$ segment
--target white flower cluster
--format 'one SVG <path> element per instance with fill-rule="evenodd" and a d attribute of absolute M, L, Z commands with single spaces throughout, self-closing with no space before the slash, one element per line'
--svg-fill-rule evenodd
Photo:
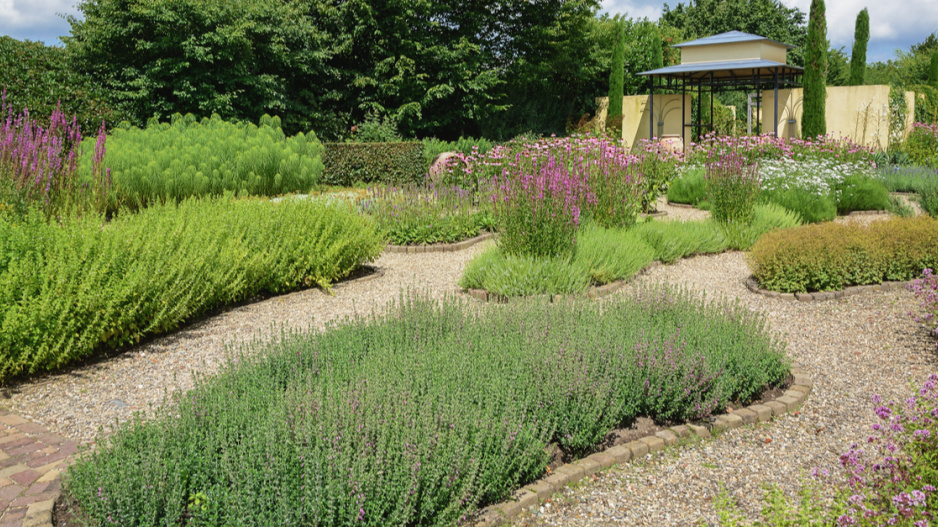
<path fill-rule="evenodd" d="M 761 160 L 760 165 L 760 172 L 761 186 L 764 190 L 781 190 L 799 188 L 819 195 L 829 193 L 831 189 L 848 176 L 857 175 L 882 178 L 876 172 L 872 166 L 866 163 L 845 163 L 835 160 L 825 160 L 797 161 L 785 158 L 776 160 Z"/>

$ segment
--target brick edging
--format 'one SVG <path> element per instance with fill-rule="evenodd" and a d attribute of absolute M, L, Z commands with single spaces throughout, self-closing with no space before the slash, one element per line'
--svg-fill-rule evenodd
<path fill-rule="evenodd" d="M 414 253 L 452 252 L 466 249 L 476 244 L 494 238 L 494 233 L 486 232 L 475 237 L 460 242 L 448 244 L 435 244 L 423 245 L 405 246 L 387 245 L 386 251 L 390 253 L 405 253 L 409 254 Z"/>
<path fill-rule="evenodd" d="M 667 205 L 672 207 L 679 208 L 693 209 L 697 207 L 691 204 L 686 204 L 668 201 L 667 200 Z"/>
<path fill-rule="evenodd" d="M 362 268 L 368 268 L 373 270 L 373 272 L 367 275 L 349 280 L 342 280 L 331 285 L 333 289 L 339 288 L 376 279 L 384 276 L 386 268 L 368 265 L 363 265 Z"/>
<path fill-rule="evenodd" d="M 599 286 L 591 286 L 586 292 L 568 295 L 560 294 L 542 294 L 519 297 L 507 297 L 479 289 L 464 289 L 461 291 L 472 297 L 485 302 L 504 303 L 515 301 L 536 299 L 545 300 L 553 303 L 578 298 L 599 298 L 607 296 L 617 291 L 648 271 L 663 264 L 657 260 L 650 263 L 628 278 L 612 282 Z"/>
<path fill-rule="evenodd" d="M 645 218 L 651 218 L 664 217 L 668 216 L 668 212 L 666 211 L 653 211 L 655 212 L 644 213 L 640 213 L 639 216 Z"/>
<path fill-rule="evenodd" d="M 493 527 L 502 525 L 518 516 L 529 507 L 535 506 L 563 488 L 599 471 L 631 461 L 635 461 L 651 453 L 676 444 L 683 438 L 694 436 L 702 438 L 710 437 L 711 433 L 733 429 L 745 425 L 771 421 L 774 417 L 797 411 L 813 389 L 814 381 L 803 368 L 796 364 L 791 370 L 794 380 L 792 386 L 783 394 L 771 401 L 751 405 L 745 408 L 717 416 L 710 422 L 699 424 L 688 423 L 672 427 L 629 443 L 612 447 L 554 469 L 551 474 L 512 493 L 510 500 L 488 506 L 479 512 L 475 521 L 475 527 Z"/>
<path fill-rule="evenodd" d="M 750 292 L 770 298 L 776 298 L 787 301 L 796 301 L 807 302 L 832 300 L 847 297 L 866 292 L 883 291 L 892 291 L 904 288 L 915 281 L 889 281 L 878 284 L 869 285 L 851 286 L 839 291 L 816 292 L 812 293 L 781 293 L 760 288 L 757 281 L 751 276 L 743 280 L 743 283 Z"/>

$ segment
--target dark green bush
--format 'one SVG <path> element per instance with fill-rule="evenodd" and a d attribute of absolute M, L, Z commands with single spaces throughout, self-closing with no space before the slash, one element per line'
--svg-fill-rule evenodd
<path fill-rule="evenodd" d="M 398 142 L 396 143 L 325 143 L 323 157 L 324 167 L 323 182 L 331 185 L 350 186 L 355 183 L 400 185 L 410 183 L 422 183 L 427 172 L 423 156 L 423 142 Z"/>
<path fill-rule="evenodd" d="M 0 365 L 0 382 L 16 375 L 61 367 L 89 356 L 103 348 L 135 343 L 145 336 L 168 332 L 206 311 L 266 293 L 281 293 L 305 286 L 327 286 L 380 254 L 383 242 L 373 223 L 348 206 L 295 200 L 278 203 L 222 198 L 185 201 L 178 205 L 156 205 L 135 214 L 122 214 L 105 225 L 96 217 L 65 221 L 64 225 L 48 224 L 43 214 L 34 210 L 24 218 L 0 215 Z"/>
<path fill-rule="evenodd" d="M 685 171 L 683 175 L 673 180 L 670 184 L 667 191 L 667 197 L 669 202 L 693 205 L 696 206 L 707 199 L 707 191 L 706 182 L 703 169 L 697 168 Z"/>
<path fill-rule="evenodd" d="M 763 317 L 732 303 L 706 302 L 674 289 L 639 289 L 635 294 L 608 302 L 524 303 L 482 309 L 450 299 L 440 302 L 408 297 L 384 315 L 346 321 L 325 332 L 288 334 L 273 343 L 246 346 L 222 371 L 159 409 L 154 420 L 130 422 L 70 468 L 62 485 L 92 522 L 125 526 L 190 525 L 447 526 L 461 523 L 478 507 L 507 497 L 513 489 L 544 474 L 549 460 L 545 447 L 554 442 L 573 454 L 588 452 L 613 428 L 645 415 L 663 421 L 702 417 L 736 399 L 745 400 L 782 380 L 789 370 L 781 343 L 768 333 Z"/>
<path fill-rule="evenodd" d="M 828 194 L 820 194 L 797 187 L 787 189 L 765 190 L 760 194 L 760 199 L 766 203 L 774 203 L 799 215 L 803 223 L 815 223 L 831 221 L 837 216 L 837 207 L 832 197 Z"/>
<path fill-rule="evenodd" d="M 938 178 L 936 178 L 919 188 L 917 199 L 924 212 L 935 218 L 938 218 Z"/>
<path fill-rule="evenodd" d="M 108 92 L 95 84 L 91 78 L 74 72 L 69 66 L 63 48 L 46 46 L 40 42 L 19 41 L 7 36 L 0 36 L 0 90 L 6 90 L 7 102 L 17 113 L 28 107 L 32 118 L 46 119 L 61 102 L 61 110 L 71 119 L 74 114 L 80 126 L 87 134 L 96 131 L 104 121 L 110 127 L 125 119 L 125 114 L 115 110 L 108 100 Z"/>
<path fill-rule="evenodd" d="M 903 148 L 913 162 L 919 165 L 926 166 L 933 168 L 938 168 L 938 123 L 928 124 L 915 122 L 911 132 L 906 140 Z"/>
<path fill-rule="evenodd" d="M 837 200 L 837 213 L 846 214 L 853 211 L 886 210 L 890 209 L 889 193 L 883 181 L 877 178 L 860 175 L 852 175 L 844 178 L 833 190 Z"/>
<path fill-rule="evenodd" d="M 878 284 L 884 281 L 910 280 L 920 275 L 925 268 L 935 268 L 938 263 L 938 219 L 923 216 L 914 218 L 896 218 L 874 222 L 869 225 L 828 223 L 811 225 L 767 234 L 755 243 L 749 255 L 749 264 L 754 276 L 764 288 L 785 293 L 796 292 L 839 290 L 854 285 Z"/>

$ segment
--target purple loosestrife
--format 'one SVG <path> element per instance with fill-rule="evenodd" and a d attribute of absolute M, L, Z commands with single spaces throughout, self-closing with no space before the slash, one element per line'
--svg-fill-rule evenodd
<path fill-rule="evenodd" d="M 722 153 L 711 151 L 708 155 L 705 174 L 712 215 L 717 221 L 724 224 L 733 223 L 749 225 L 754 219 L 755 213 L 754 209 L 760 186 L 758 175 L 759 171 L 758 165 L 739 152 Z"/>
<path fill-rule="evenodd" d="M 80 160 L 82 135 L 75 116 L 69 121 L 58 106 L 50 116 L 48 126 L 44 127 L 36 122 L 25 108 L 20 115 L 15 115 L 12 106 L 7 104 L 4 90 L 0 107 L 0 115 L 5 116 L 0 129 L 0 183 L 3 191 L 12 193 L 28 203 L 35 203 L 44 209 L 49 216 L 58 213 L 71 204 L 82 204 L 84 189 L 78 182 L 78 164 Z M 104 152 L 105 132 L 103 122 L 95 148 L 94 162 L 95 186 L 91 193 L 95 198 L 100 194 L 106 194 L 110 188 L 110 172 L 102 166 Z"/>

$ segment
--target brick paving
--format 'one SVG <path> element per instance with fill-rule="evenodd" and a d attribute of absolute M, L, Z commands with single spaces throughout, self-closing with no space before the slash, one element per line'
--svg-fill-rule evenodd
<path fill-rule="evenodd" d="M 52 507 L 60 491 L 59 475 L 77 449 L 77 443 L 50 432 L 43 426 L 0 408 L 0 527 L 48 527 L 52 525 Z"/>

